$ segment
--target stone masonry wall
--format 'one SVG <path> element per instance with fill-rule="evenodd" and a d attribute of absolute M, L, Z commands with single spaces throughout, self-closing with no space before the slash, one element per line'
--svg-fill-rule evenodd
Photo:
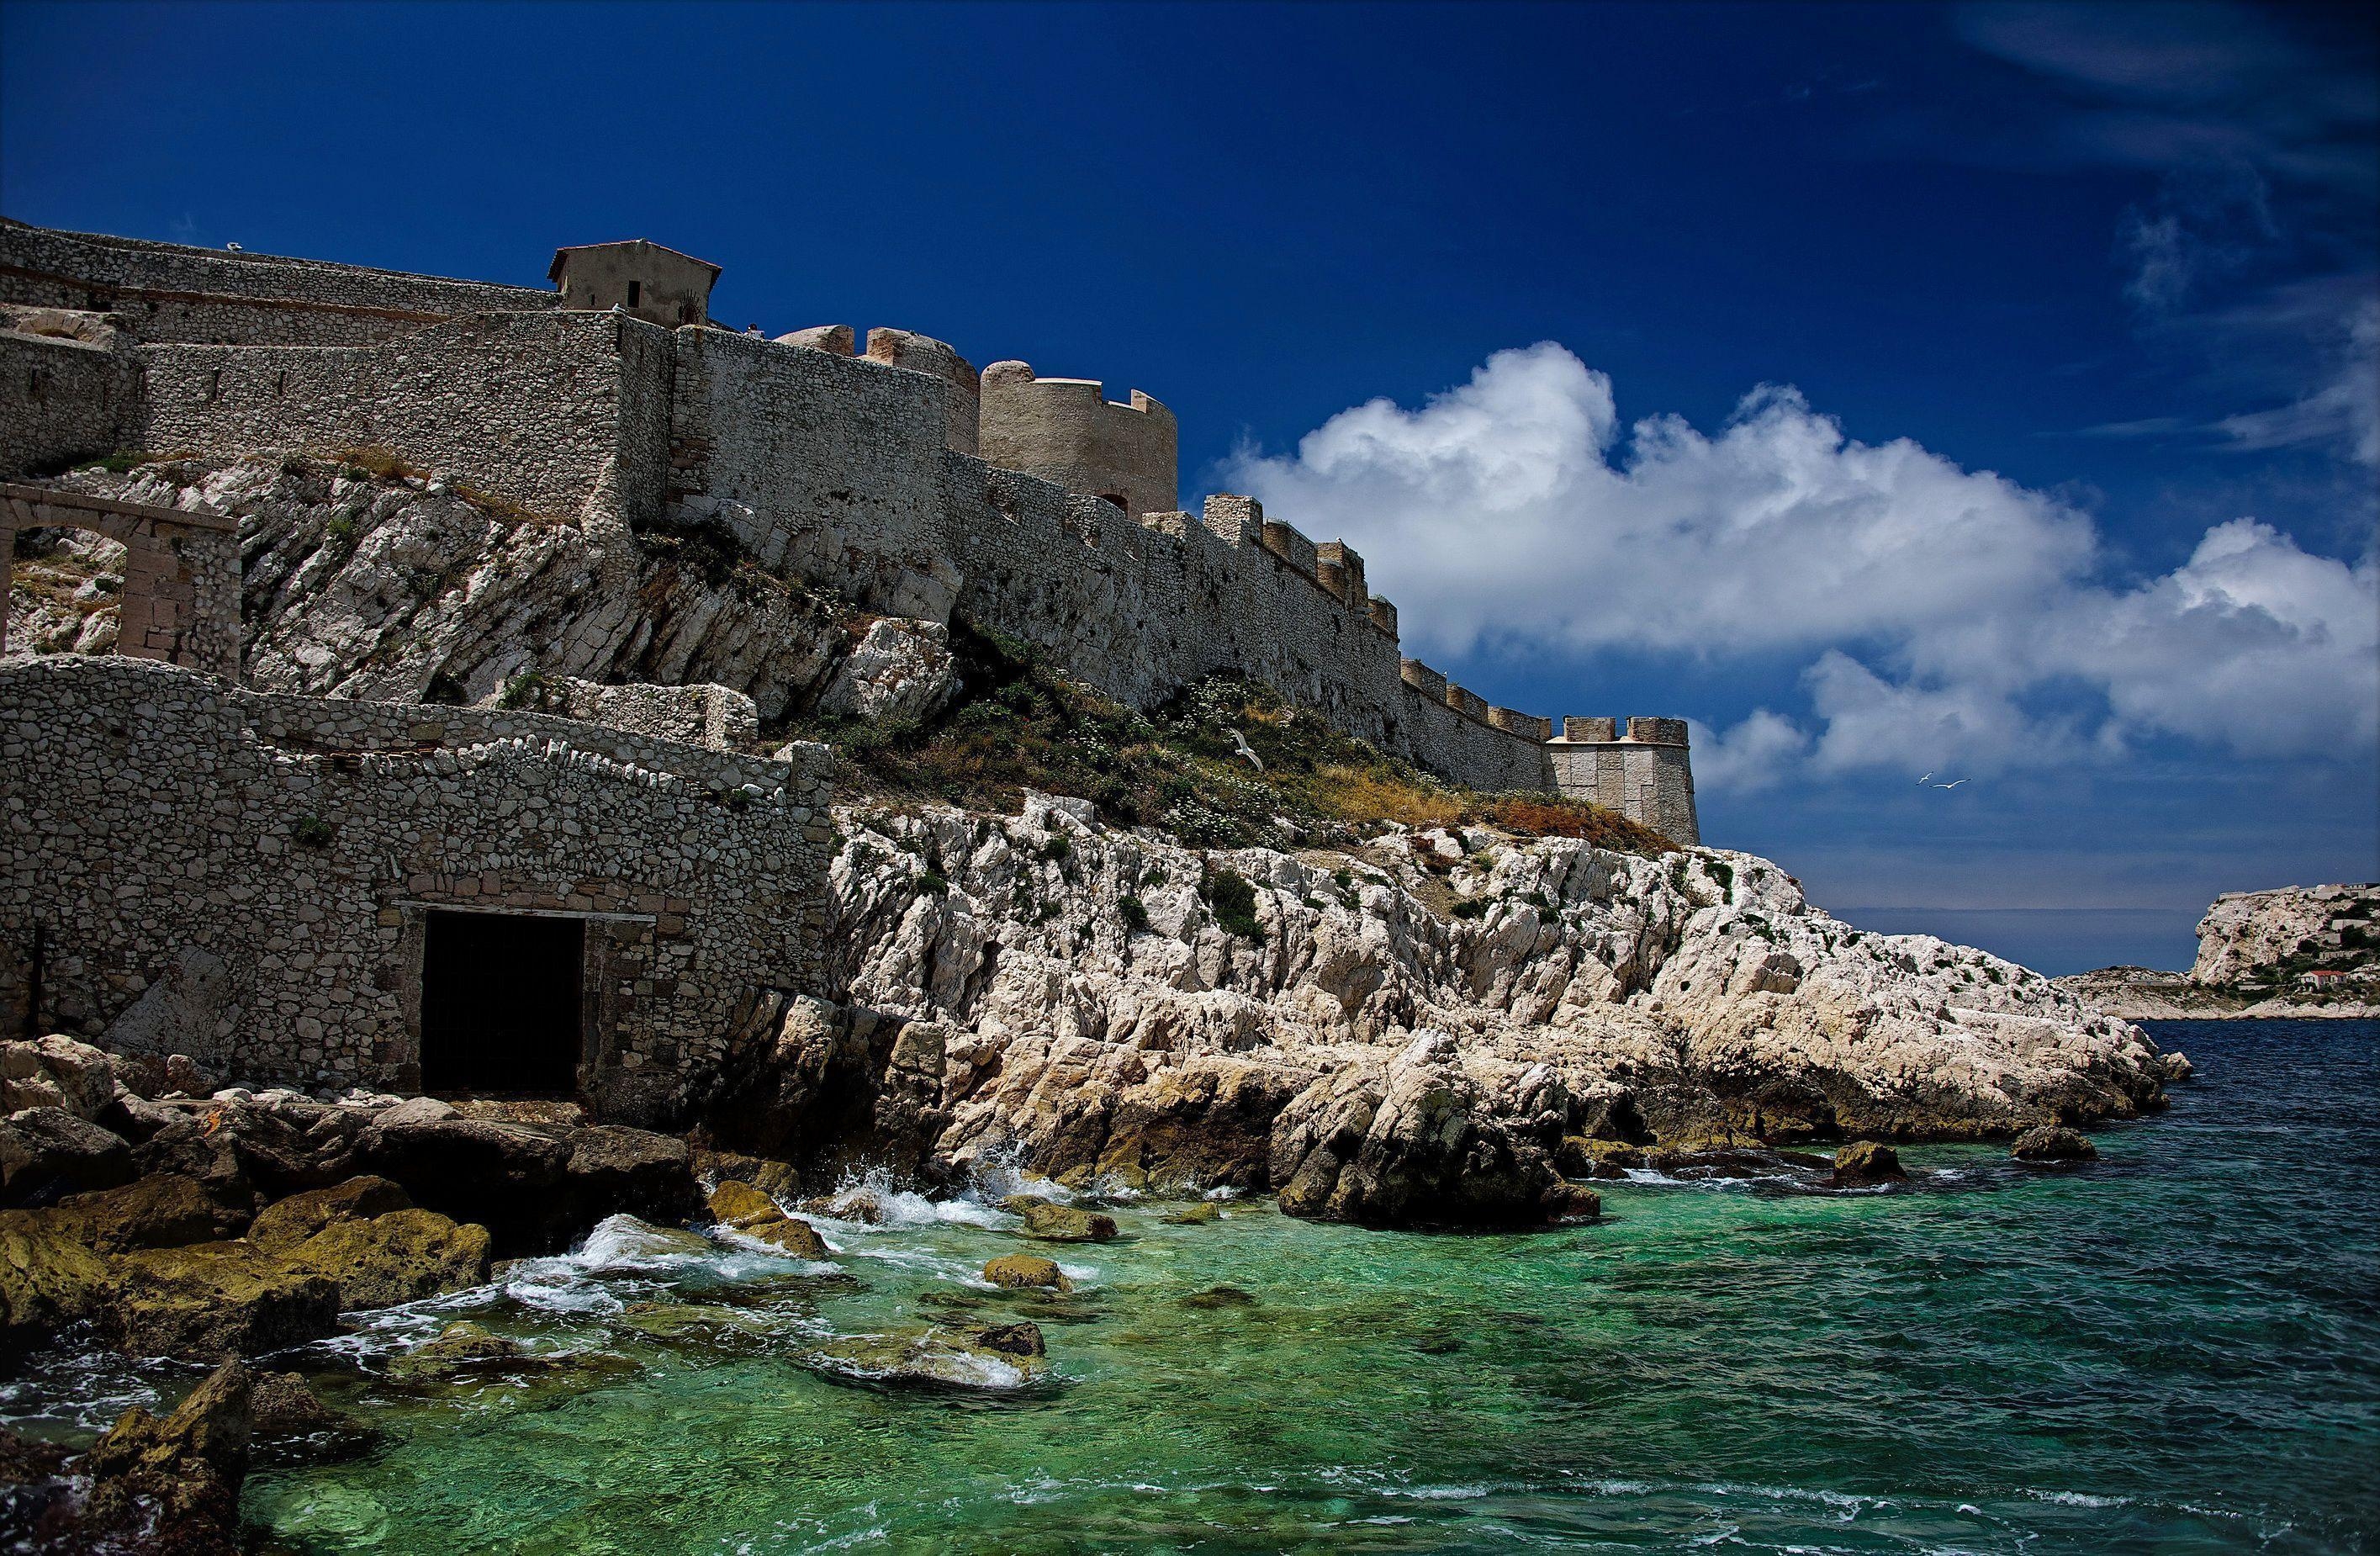
<path fill-rule="evenodd" d="M 398 343 L 349 347 L 168 345 L 139 348 L 146 391 L 128 432 L 139 448 L 231 456 L 267 447 L 326 455 L 379 446 L 544 515 L 576 518 L 598 491 L 616 487 L 625 513 L 659 500 L 659 433 L 665 408 L 665 332 L 613 314 L 556 313 L 474 316 L 427 327 Z"/>
<path fill-rule="evenodd" d="M 589 923 L 582 1088 L 607 1116 L 650 1124 L 680 1118 L 715 1077 L 750 1010 L 817 985 L 829 821 L 824 749 L 796 747 L 788 763 L 729 755 L 536 714 L 342 701 L 240 691 L 212 676 L 134 660 L 64 656 L 0 670 L 0 1013 L 22 1027 L 151 1040 L 258 1080 L 408 1088 L 419 1080 L 419 973 L 429 911 L 498 909 L 579 916 Z"/>
<path fill-rule="evenodd" d="M 354 345 L 392 339 L 445 317 L 472 312 L 550 310 L 559 302 L 554 292 L 323 262 L 47 229 L 0 219 L 0 300 L 123 313 L 134 332 L 146 341 L 301 345 Z"/>
<path fill-rule="evenodd" d="M 52 472 L 74 461 L 110 454 L 125 444 L 125 426 L 138 389 L 131 355 L 106 346 L 0 329 L 0 479 Z"/>

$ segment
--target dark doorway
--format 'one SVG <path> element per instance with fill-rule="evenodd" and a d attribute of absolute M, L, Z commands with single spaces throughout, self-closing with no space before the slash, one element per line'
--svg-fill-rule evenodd
<path fill-rule="evenodd" d="M 423 959 L 420 1043 L 421 1089 L 430 1092 L 573 1094 L 581 1048 L 584 921 L 575 918 L 434 911 L 428 915 Z"/>

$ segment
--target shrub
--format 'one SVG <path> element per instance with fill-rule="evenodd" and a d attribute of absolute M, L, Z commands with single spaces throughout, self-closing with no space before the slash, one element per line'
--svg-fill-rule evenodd
<path fill-rule="evenodd" d="M 1063 833 L 1050 836 L 1040 851 L 1040 857 L 1046 861 L 1055 863 L 1062 863 L 1071 857 L 1071 842 Z"/>
<path fill-rule="evenodd" d="M 1254 887 L 1232 869 L 1209 865 L 1202 876 L 1200 893 L 1213 912 L 1218 925 L 1232 934 L 1260 942 L 1264 931 L 1256 913 L 1257 902 Z"/>
<path fill-rule="evenodd" d="M 1718 882 L 1724 898 L 1731 896 L 1731 890 L 1734 872 L 1731 866 L 1722 859 L 1706 859 L 1705 866 L 1706 872 Z"/>
<path fill-rule="evenodd" d="M 1135 931 L 1146 930 L 1149 923 L 1149 917 L 1145 905 L 1137 895 L 1126 895 L 1121 899 L 1119 906 L 1123 918 L 1130 929 Z"/>
<path fill-rule="evenodd" d="M 334 834 L 333 827 L 320 817 L 310 814 L 299 819 L 293 827 L 292 835 L 298 845 L 312 849 L 325 848 L 333 842 Z"/>
<path fill-rule="evenodd" d="M 541 705 L 547 683 L 540 672 L 532 668 L 507 679 L 503 686 L 498 699 L 498 707 L 507 710 L 533 709 Z"/>
<path fill-rule="evenodd" d="M 1454 903 L 1450 909 L 1451 916 L 1460 919 L 1476 919 L 1482 918 L 1492 905 L 1488 899 L 1474 898 L 1460 900 Z"/>
<path fill-rule="evenodd" d="M 911 887 L 915 894 L 942 896 L 949 893 L 950 885 L 947 880 L 938 872 L 928 869 L 914 873 L 911 879 Z"/>

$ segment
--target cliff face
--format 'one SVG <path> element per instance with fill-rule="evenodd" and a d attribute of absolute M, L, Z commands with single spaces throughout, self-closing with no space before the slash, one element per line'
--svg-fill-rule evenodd
<path fill-rule="evenodd" d="M 1645 859 L 1562 839 L 1519 843 L 1484 833 L 1394 833 L 1353 853 L 1199 852 L 1091 823 L 1086 805 L 1034 797 L 1017 818 L 842 810 L 830 909 L 842 991 L 854 1007 L 906 1018 L 908 1063 L 933 1070 L 926 1157 L 947 1171 L 1003 1161 L 1081 1181 L 1099 1173 L 1167 1186 L 1273 1188 L 1293 1208 L 1364 1220 L 1484 1219 L 1477 1195 L 1508 1208 L 1555 1191 L 1543 1171 L 1576 1136 L 1680 1142 L 1990 1136 L 2044 1119 L 2125 1117 L 2158 1104 L 2168 1065 L 2146 1037 L 2011 963 L 1926 937 L 1867 935 L 1815 910 L 1777 866 L 1747 855 L 1704 850 Z"/>
<path fill-rule="evenodd" d="M 425 478 L 373 478 L 327 466 L 164 461 L 119 474 L 79 473 L 59 484 L 134 502 L 228 512 L 241 517 L 245 681 L 261 689 L 385 700 L 479 701 L 528 669 L 599 682 L 722 683 L 751 695 L 764 721 L 817 699 L 853 650 L 856 622 L 847 609 L 751 565 L 705 535 L 593 535 L 577 525 L 520 516 Z M 93 624 L 72 623 L 99 647 L 107 624 L 91 603 L 60 598 L 53 616 L 78 606 Z M 44 620 L 24 637 L 67 648 L 57 624 Z"/>
<path fill-rule="evenodd" d="M 2218 988 L 2289 981 L 2311 971 L 2369 972 L 2380 964 L 2380 884 L 2321 884 L 2228 894 L 2217 898 L 2198 926 L 2199 950 L 2189 977 L 2195 985 Z"/>

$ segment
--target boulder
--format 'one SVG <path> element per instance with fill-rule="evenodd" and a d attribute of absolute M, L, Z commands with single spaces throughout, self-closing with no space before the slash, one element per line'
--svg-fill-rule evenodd
<path fill-rule="evenodd" d="M 260 1248 L 277 1253 L 288 1253 L 334 1222 L 371 1219 L 394 1211 L 413 1209 L 413 1202 L 401 1186 L 384 1178 L 361 1174 L 327 1188 L 305 1191 L 276 1201 L 258 1213 L 247 1235 Z"/>
<path fill-rule="evenodd" d="M 356 1167 L 401 1184 L 418 1206 L 489 1228 L 497 1252 L 505 1256 L 561 1251 L 603 1218 L 563 1188 L 574 1151 L 569 1140 L 538 1128 L 455 1116 L 444 1104 L 419 1098 L 382 1112 L 362 1133 L 355 1155 Z"/>
<path fill-rule="evenodd" d="M 2016 1138 L 2010 1153 L 2015 1159 L 2031 1162 L 2055 1163 L 2095 1161 L 2098 1155 L 2095 1145 L 2088 1137 L 2070 1128 L 2045 1124 L 2028 1130 Z"/>
<path fill-rule="evenodd" d="M 652 1222 L 681 1222 L 698 1213 L 703 1200 L 694 1174 L 692 1151 L 682 1138 L 616 1125 L 593 1125 L 576 1130 L 569 1136 L 570 1154 L 565 1169 L 565 1186 L 578 1217 L 589 1226 L 613 1214 L 630 1214 Z"/>
<path fill-rule="evenodd" d="M 740 1225 L 736 1230 L 790 1257 L 811 1260 L 824 1260 L 832 1257 L 832 1251 L 812 1226 L 806 1222 L 780 1214 L 776 1219 Z"/>
<path fill-rule="evenodd" d="M 820 713 L 872 721 L 918 721 L 939 711 L 958 689 L 955 659 L 949 647 L 949 627 L 938 622 L 886 617 L 875 622 L 819 697 Z"/>
<path fill-rule="evenodd" d="M 172 1246 L 221 1240 L 237 1235 L 248 1222 L 246 1211 L 222 1203 L 196 1180 L 178 1174 L 159 1174 L 113 1189 L 68 1196 L 51 1212 L 84 1244 L 101 1254 L 114 1254 L 135 1248 Z"/>
<path fill-rule="evenodd" d="M 880 1197 L 873 1191 L 862 1186 L 853 1186 L 830 1196 L 815 1197 L 803 1202 L 802 1209 L 807 1212 L 842 1221 L 868 1224 L 880 1224 L 885 1220 L 885 1210 Z"/>
<path fill-rule="evenodd" d="M 1012 1289 L 1049 1289 L 1062 1293 L 1072 1291 L 1073 1284 L 1054 1261 L 1038 1256 L 1013 1254 L 992 1258 L 983 1268 L 983 1277 L 997 1286 Z"/>
<path fill-rule="evenodd" d="M 237 1552 L 237 1504 L 251 1444 L 251 1382 L 247 1369 L 235 1360 L 219 1368 L 163 1420 L 138 1407 L 128 1410 L 74 1467 L 90 1481 L 79 1520 L 85 1550 L 134 1550 L 174 1556 L 233 1556 Z"/>
<path fill-rule="evenodd" d="M 714 1183 L 737 1180 L 772 1197 L 790 1197 L 800 1193 L 798 1173 L 791 1163 L 783 1161 L 740 1153 L 697 1149 L 693 1153 L 693 1167 L 699 1179 Z"/>
<path fill-rule="evenodd" d="M 0 1210 L 0 1361 L 6 1361 L 65 1326 L 93 1315 L 103 1299 L 110 1275 L 106 1264 L 52 1210 Z"/>
<path fill-rule="evenodd" d="M 0 1125 L 0 1198 L 12 1205 L 52 1203 L 67 1194 L 118 1186 L 135 1176 L 131 1149 L 120 1137 L 60 1107 L 40 1107 L 18 1112 Z"/>
<path fill-rule="evenodd" d="M 351 1311 L 388 1306 L 464 1290 L 484 1283 L 489 1276 L 491 1238 L 486 1227 L 459 1223 L 434 1211 L 403 1208 L 370 1218 L 334 1220 L 287 1254 L 287 1263 L 293 1270 L 321 1274 L 336 1283 L 340 1311 Z"/>
<path fill-rule="evenodd" d="M 1010 1197 L 1002 1206 L 1022 1218 L 1025 1234 L 1037 1240 L 1062 1242 L 1092 1242 L 1111 1240 L 1118 1234 L 1118 1226 L 1111 1217 L 1072 1206 L 1059 1205 L 1033 1197 Z"/>
<path fill-rule="evenodd" d="M 1897 1154 L 1891 1147 L 1870 1141 L 1857 1141 L 1840 1148 L 1833 1158 L 1831 1168 L 1834 1182 L 1840 1186 L 1862 1186 L 1908 1179 Z"/>
<path fill-rule="evenodd" d="M 212 1361 L 264 1354 L 335 1333 L 341 1295 L 337 1282 L 318 1271 L 295 1269 L 244 1242 L 132 1250 L 115 1259 L 96 1314 L 103 1331 L 118 1348 L 138 1355 Z"/>
<path fill-rule="evenodd" d="M 57 1108 L 86 1120 L 93 1119 L 115 1094 L 116 1080 L 110 1056 L 100 1049 L 61 1033 L 32 1039 L 0 1042 L 0 1114 L 11 1114 L 30 1109 Z"/>
<path fill-rule="evenodd" d="M 707 1207 L 713 1220 L 723 1226 L 739 1229 L 748 1224 L 759 1224 L 785 1218 L 785 1213 L 774 1200 L 748 1184 L 732 1180 L 720 1184 L 709 1196 Z"/>

